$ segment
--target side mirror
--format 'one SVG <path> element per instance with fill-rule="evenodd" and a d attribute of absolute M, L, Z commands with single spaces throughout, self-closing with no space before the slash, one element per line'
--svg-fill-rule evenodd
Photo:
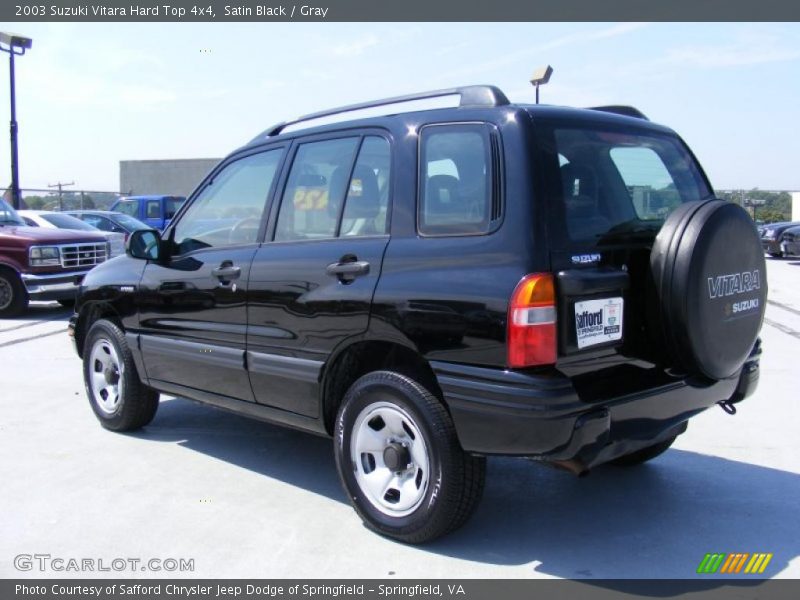
<path fill-rule="evenodd" d="M 130 256 L 134 258 L 146 260 L 159 260 L 161 257 L 162 240 L 160 234 L 157 230 L 147 229 L 133 231 L 129 236 L 126 243 L 126 253 Z"/>

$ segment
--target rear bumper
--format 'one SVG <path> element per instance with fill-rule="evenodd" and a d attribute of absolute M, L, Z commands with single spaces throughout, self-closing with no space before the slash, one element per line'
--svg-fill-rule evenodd
<path fill-rule="evenodd" d="M 690 418 L 721 401 L 739 402 L 754 392 L 758 380 L 760 348 L 758 344 L 739 376 L 715 382 L 688 377 L 640 392 L 601 402 L 583 402 L 569 379 L 560 375 L 549 376 L 436 362 L 432 366 L 452 415 L 461 444 L 466 451 L 480 454 L 525 456 L 551 462 L 572 461 L 588 468 L 648 446 L 683 432 Z"/>
<path fill-rule="evenodd" d="M 778 239 L 771 240 L 763 239 L 761 241 L 762 247 L 765 253 L 772 254 L 777 254 L 781 252 L 781 247 Z"/>
<path fill-rule="evenodd" d="M 63 300 L 75 298 L 79 286 L 84 277 L 88 272 L 88 270 L 53 274 L 27 274 L 23 273 L 21 277 L 31 300 Z"/>

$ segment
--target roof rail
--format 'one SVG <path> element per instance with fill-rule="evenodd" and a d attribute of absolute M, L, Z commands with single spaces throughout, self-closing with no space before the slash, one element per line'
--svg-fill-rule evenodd
<path fill-rule="evenodd" d="M 648 117 L 634 107 L 622 105 L 610 105 L 606 106 L 590 107 L 590 110 L 600 111 L 622 115 L 647 120 L 649 121 Z"/>
<path fill-rule="evenodd" d="M 455 95 L 460 96 L 459 107 L 491 107 L 508 105 L 509 101 L 502 91 L 495 86 L 485 85 L 474 85 L 454 88 L 436 90 L 376 100 L 334 108 L 305 115 L 279 123 L 265 130 L 253 139 L 251 143 L 265 137 L 270 137 L 280 134 L 286 127 L 302 122 L 353 111 L 394 104 Z"/>

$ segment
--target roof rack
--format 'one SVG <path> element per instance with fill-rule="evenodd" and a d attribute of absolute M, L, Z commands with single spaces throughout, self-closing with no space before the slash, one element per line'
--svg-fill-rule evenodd
<path fill-rule="evenodd" d="M 649 121 L 648 117 L 634 107 L 622 105 L 609 105 L 607 106 L 590 107 L 590 110 L 600 111 L 647 120 Z"/>
<path fill-rule="evenodd" d="M 453 88 L 436 90 L 375 100 L 367 102 L 349 105 L 308 114 L 297 118 L 279 123 L 265 130 L 253 139 L 251 143 L 266 137 L 270 137 L 280 134 L 286 127 L 302 122 L 353 111 L 394 104 L 455 95 L 460 96 L 459 107 L 491 107 L 508 105 L 509 101 L 502 91 L 495 86 L 485 85 L 475 85 Z"/>

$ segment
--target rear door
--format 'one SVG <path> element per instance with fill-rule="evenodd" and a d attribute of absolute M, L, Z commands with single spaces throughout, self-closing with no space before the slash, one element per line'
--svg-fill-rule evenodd
<path fill-rule="evenodd" d="M 658 354 L 649 331 L 648 311 L 652 305 L 649 266 L 652 243 L 670 212 L 681 203 L 706 198 L 711 193 L 705 177 L 682 141 L 673 133 L 624 123 L 557 122 L 539 124 L 540 147 L 544 149 L 547 197 L 554 200 L 548 203 L 548 237 L 551 248 L 551 267 L 556 276 L 558 302 L 559 368 L 573 375 L 608 369 L 640 359 L 657 362 Z M 629 366 L 607 371 L 609 379 L 618 390 L 636 380 Z M 597 380 L 592 380 L 593 391 L 598 392 Z"/>
<path fill-rule="evenodd" d="M 249 313 L 247 337 L 247 359 L 255 400 L 260 403 L 307 416 L 318 417 L 318 385 L 322 365 L 341 342 L 367 331 L 372 297 L 379 277 L 384 251 L 389 240 L 387 214 L 391 185 L 390 139 L 380 132 L 349 133 L 301 139 L 293 145 L 291 165 L 281 184 L 280 202 L 275 204 L 268 240 L 256 252 L 249 280 Z"/>
<path fill-rule="evenodd" d="M 212 175 L 168 234 L 173 251 L 170 260 L 147 264 L 141 281 L 140 310 L 141 347 L 148 376 L 160 382 L 250 401 L 253 397 L 245 365 L 248 280 L 251 264 L 263 226 L 271 191 L 284 154 L 283 146 L 231 159 Z"/>

